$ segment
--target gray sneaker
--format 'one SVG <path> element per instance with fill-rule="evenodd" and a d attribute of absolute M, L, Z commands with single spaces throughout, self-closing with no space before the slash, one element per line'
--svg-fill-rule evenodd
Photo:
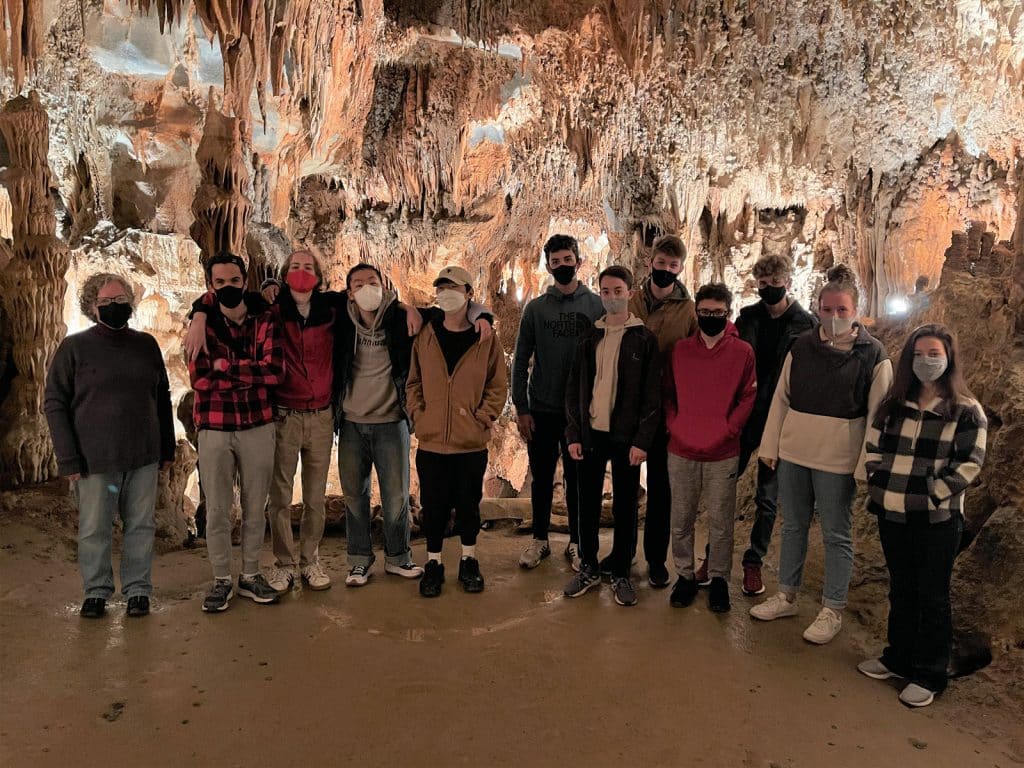
<path fill-rule="evenodd" d="M 883 680 L 901 676 L 887 668 L 880 658 L 872 658 L 860 662 L 857 666 L 858 671 L 865 675 L 874 679 Z"/>
<path fill-rule="evenodd" d="M 587 565 L 583 565 L 566 587 L 564 591 L 565 596 L 572 598 L 579 597 L 589 590 L 594 587 L 600 586 L 601 582 L 600 574 Z"/>
<path fill-rule="evenodd" d="M 232 581 L 228 580 L 216 579 L 211 589 L 203 601 L 202 608 L 203 612 L 223 612 L 229 607 L 229 603 L 233 595 Z"/>
<path fill-rule="evenodd" d="M 551 553 L 550 547 L 548 541 L 533 539 L 530 545 L 522 554 L 519 560 L 520 567 L 527 569 L 532 569 L 537 567 L 543 559 L 547 558 Z"/>
<path fill-rule="evenodd" d="M 260 604 L 267 604 L 276 603 L 280 598 L 281 594 L 270 586 L 262 574 L 257 574 L 251 578 L 247 578 L 240 575 L 238 579 L 238 595 L 247 597 Z"/>
<path fill-rule="evenodd" d="M 899 696 L 899 700 L 907 706 L 918 708 L 930 705 L 934 700 L 935 693 L 915 683 L 911 683 L 904 688 Z"/>
<path fill-rule="evenodd" d="M 632 606 L 637 604 L 637 598 L 635 590 L 629 578 L 622 577 L 614 579 L 613 586 L 613 590 L 615 602 L 621 606 Z"/>

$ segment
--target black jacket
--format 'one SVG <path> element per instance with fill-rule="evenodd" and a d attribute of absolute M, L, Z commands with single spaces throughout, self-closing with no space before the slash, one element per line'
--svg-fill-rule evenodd
<path fill-rule="evenodd" d="M 661 410 L 661 379 L 659 349 L 656 336 L 645 327 L 638 325 L 624 329 L 619 355 L 616 396 L 612 411 L 610 432 L 612 441 L 648 450 L 658 429 L 663 429 Z M 565 402 L 567 422 L 565 433 L 568 443 L 582 443 L 585 449 L 592 447 L 590 412 L 596 368 L 596 347 L 604 335 L 604 328 L 593 326 L 580 340 L 567 384 Z"/>
<path fill-rule="evenodd" d="M 735 323 L 741 339 L 749 343 L 755 352 L 756 366 L 759 374 L 766 368 L 772 370 L 771 379 L 765 380 L 759 375 L 755 403 L 750 419 L 746 423 L 741 439 L 741 445 L 748 450 L 755 450 L 760 443 L 780 373 L 787 354 L 795 339 L 804 333 L 817 327 L 818 323 L 815 317 L 801 306 L 796 300 L 792 300 L 786 311 L 778 319 L 773 319 L 763 301 L 742 308 Z M 762 325 L 772 322 L 780 323 L 780 333 L 777 344 L 772 349 L 759 344 Z"/>

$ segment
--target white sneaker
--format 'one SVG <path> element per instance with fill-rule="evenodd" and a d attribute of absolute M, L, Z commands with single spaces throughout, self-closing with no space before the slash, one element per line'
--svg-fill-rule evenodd
<path fill-rule="evenodd" d="M 551 552 L 549 544 L 546 540 L 541 540 L 533 539 L 530 545 L 522 554 L 519 560 L 520 567 L 527 569 L 532 569 L 537 567 L 543 559 L 547 558 Z"/>
<path fill-rule="evenodd" d="M 579 573 L 581 565 L 581 560 L 578 549 L 578 545 L 571 542 L 566 547 L 564 553 L 565 559 L 569 562 L 571 567 L 574 572 Z"/>
<path fill-rule="evenodd" d="M 915 683 L 911 683 L 902 690 L 899 696 L 899 700 L 907 706 L 918 708 L 930 705 L 934 700 L 934 693 L 931 691 Z"/>
<path fill-rule="evenodd" d="M 290 590 L 294 586 L 295 580 L 295 570 L 291 567 L 277 567 L 275 566 L 267 572 L 266 579 L 271 588 L 278 593 L 284 593 Z"/>
<path fill-rule="evenodd" d="M 814 621 L 803 633 L 803 638 L 809 642 L 821 645 L 829 643 L 838 633 L 842 626 L 842 619 L 840 613 L 828 607 L 823 607 Z"/>
<path fill-rule="evenodd" d="M 857 666 L 858 671 L 865 675 L 874 679 L 883 680 L 901 676 L 887 668 L 880 658 L 872 658 L 860 662 Z"/>
<path fill-rule="evenodd" d="M 368 566 L 360 565 L 356 565 L 350 569 L 349 573 L 345 581 L 346 586 L 353 587 L 363 586 L 368 582 L 370 575 Z"/>
<path fill-rule="evenodd" d="M 329 577 L 323 569 L 319 562 L 316 562 L 306 566 L 302 570 L 302 579 L 310 589 L 316 591 L 329 589 L 331 585 L 331 581 Z"/>
<path fill-rule="evenodd" d="M 795 598 L 791 602 L 784 593 L 780 592 L 761 603 L 750 608 L 750 615 L 755 618 L 764 621 L 771 621 L 780 618 L 797 615 L 798 611 Z"/>
<path fill-rule="evenodd" d="M 397 565 L 389 563 L 385 564 L 385 573 L 401 576 L 410 579 L 416 579 L 423 575 L 423 568 L 410 561 L 403 564 Z"/>

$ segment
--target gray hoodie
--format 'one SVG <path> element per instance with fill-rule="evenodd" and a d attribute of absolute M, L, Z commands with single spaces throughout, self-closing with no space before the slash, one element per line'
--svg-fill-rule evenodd
<path fill-rule="evenodd" d="M 564 414 L 565 388 L 573 362 L 578 340 L 604 313 L 601 299 L 580 282 L 574 294 L 563 295 L 555 285 L 527 304 L 522 315 L 512 368 L 512 397 L 517 413 L 524 414 L 535 411 Z M 532 359 L 533 365 L 531 374 L 530 365 Z"/>
<path fill-rule="evenodd" d="M 381 303 L 369 328 L 363 324 L 358 308 L 353 301 L 348 301 L 348 311 L 356 330 L 352 374 L 351 381 L 343 401 L 344 419 L 357 423 L 372 424 L 402 421 L 403 415 L 392 376 L 390 352 L 387 346 L 385 331 L 379 326 L 388 307 L 397 298 L 393 291 L 385 290 Z"/>

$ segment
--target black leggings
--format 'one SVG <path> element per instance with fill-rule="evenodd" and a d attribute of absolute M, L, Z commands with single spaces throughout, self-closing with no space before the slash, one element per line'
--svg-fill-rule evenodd
<path fill-rule="evenodd" d="M 486 450 L 467 453 L 444 454 L 418 449 L 416 455 L 416 465 L 419 478 L 423 525 L 427 541 L 428 552 L 438 553 L 442 551 L 443 542 L 452 509 L 456 511 L 456 524 L 462 544 L 469 546 L 475 545 L 480 527 L 480 503 L 482 496 L 482 484 L 487 465 L 488 455 Z"/>

